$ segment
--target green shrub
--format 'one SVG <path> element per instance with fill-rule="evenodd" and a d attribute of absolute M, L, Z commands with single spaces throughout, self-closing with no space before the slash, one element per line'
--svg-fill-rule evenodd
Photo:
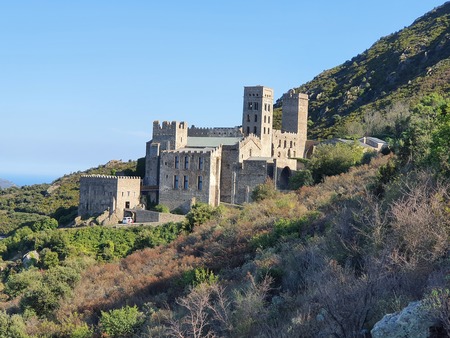
<path fill-rule="evenodd" d="M 169 213 L 170 211 L 169 207 L 168 207 L 165 205 L 159 204 L 155 206 L 154 207 L 153 209 L 158 212 L 163 213 Z"/>
<path fill-rule="evenodd" d="M 45 248 L 40 252 L 40 256 L 42 267 L 46 269 L 59 265 L 59 261 L 58 254 L 57 252 L 53 252 L 50 248 Z"/>
<path fill-rule="evenodd" d="M 192 230 L 194 226 L 197 226 L 202 224 L 209 220 L 213 217 L 221 213 L 221 208 L 215 208 L 207 204 L 203 203 L 194 204 L 189 212 L 186 216 L 185 230 L 190 231 Z"/>
<path fill-rule="evenodd" d="M 348 171 L 349 168 L 361 163 L 364 153 L 363 148 L 355 143 L 342 143 L 341 142 L 334 144 L 323 144 L 318 146 L 315 150 L 308 165 L 308 169 L 311 170 L 313 178 L 317 183 L 323 180 L 323 176 L 331 176 L 340 174 Z"/>
<path fill-rule="evenodd" d="M 310 186 L 314 184 L 314 179 L 313 179 L 311 171 L 306 169 L 307 170 L 302 170 L 298 171 L 293 175 L 291 177 L 289 181 L 289 188 L 292 190 L 296 190 L 304 186 Z"/>
<path fill-rule="evenodd" d="M 143 315 L 136 306 L 132 307 L 126 305 L 124 308 L 111 310 L 107 312 L 101 311 L 100 325 L 102 332 L 107 334 L 112 337 L 131 337 L 136 330 L 143 322 Z"/>
<path fill-rule="evenodd" d="M 274 183 L 272 180 L 268 179 L 264 184 L 257 185 L 255 189 L 252 191 L 251 196 L 252 200 L 256 202 L 261 201 L 268 198 L 272 198 L 276 195 L 276 191 Z"/>
<path fill-rule="evenodd" d="M 31 228 L 34 232 L 46 230 L 53 230 L 57 228 L 58 227 L 58 223 L 56 219 L 48 217 L 37 221 L 35 222 L 30 226 Z"/>

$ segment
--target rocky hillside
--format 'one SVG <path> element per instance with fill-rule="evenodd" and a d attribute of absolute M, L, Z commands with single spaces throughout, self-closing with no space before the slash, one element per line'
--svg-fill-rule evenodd
<path fill-rule="evenodd" d="M 310 130 L 310 138 L 337 136 L 351 136 L 353 129 L 348 127 L 355 121 L 359 122 L 375 111 L 386 113 L 393 109 L 393 105 L 401 103 L 408 108 L 416 103 L 423 96 L 432 92 L 447 93 L 450 87 L 450 1 L 414 21 L 412 25 L 377 41 L 372 47 L 343 64 L 319 74 L 311 81 L 295 89 L 299 91 L 308 93 L 310 97 L 310 119 L 315 123 Z M 355 134 L 365 133 L 366 129 L 358 130 Z M 281 99 L 277 104 L 282 105 Z"/>

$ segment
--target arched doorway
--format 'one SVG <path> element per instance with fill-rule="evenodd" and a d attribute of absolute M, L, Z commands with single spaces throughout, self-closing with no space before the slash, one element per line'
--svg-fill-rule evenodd
<path fill-rule="evenodd" d="M 281 172 L 278 185 L 280 190 L 284 190 L 288 189 L 289 185 L 289 180 L 291 176 L 291 170 L 289 167 L 285 167 Z"/>

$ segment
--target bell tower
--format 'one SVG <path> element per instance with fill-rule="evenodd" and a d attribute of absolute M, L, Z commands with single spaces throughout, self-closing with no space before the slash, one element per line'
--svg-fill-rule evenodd
<path fill-rule="evenodd" d="M 261 157 L 271 157 L 272 137 L 273 113 L 273 90 L 270 88 L 262 86 L 252 86 L 250 87 L 244 87 L 243 108 L 243 118 L 242 123 L 244 136 L 247 136 L 253 134 L 261 139 L 262 146 Z"/>

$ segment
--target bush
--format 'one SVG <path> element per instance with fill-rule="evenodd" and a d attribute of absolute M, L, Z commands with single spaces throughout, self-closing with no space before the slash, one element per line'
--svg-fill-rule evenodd
<path fill-rule="evenodd" d="M 155 206 L 154 207 L 153 209 L 158 212 L 163 213 L 169 213 L 170 211 L 169 207 L 168 207 L 165 205 L 159 204 Z"/>
<path fill-rule="evenodd" d="M 30 226 L 31 228 L 34 232 L 46 230 L 53 230 L 57 228 L 58 227 L 58 223 L 56 219 L 48 217 L 37 221 L 35 222 Z"/>
<path fill-rule="evenodd" d="M 308 165 L 308 169 L 311 170 L 313 178 L 317 183 L 323 180 L 323 176 L 331 176 L 340 174 L 348 171 L 349 168 L 358 164 L 362 161 L 364 153 L 363 148 L 355 143 L 348 144 L 346 143 L 338 143 L 334 144 L 327 144 L 319 145 L 315 150 Z"/>
<path fill-rule="evenodd" d="M 289 188 L 292 190 L 296 190 L 304 186 L 310 186 L 314 184 L 314 179 L 313 179 L 311 171 L 306 169 L 307 170 L 302 170 L 298 171 L 293 175 L 291 177 L 289 181 Z"/>
<path fill-rule="evenodd" d="M 212 217 L 217 215 L 221 212 L 219 208 L 215 208 L 207 204 L 203 203 L 198 203 L 193 205 L 191 211 L 186 215 L 186 219 L 185 230 L 192 231 L 193 227 L 200 225 L 211 219 Z"/>
<path fill-rule="evenodd" d="M 102 331 L 112 337 L 131 337 L 135 331 L 143 322 L 143 315 L 136 306 L 132 307 L 126 306 L 120 309 L 115 309 L 107 312 L 101 311 L 100 326 Z"/>
<path fill-rule="evenodd" d="M 272 180 L 268 179 L 264 184 L 261 184 L 256 187 L 252 192 L 251 196 L 252 200 L 256 202 L 261 201 L 265 199 L 272 198 L 276 195 L 276 191 L 274 183 Z"/>

